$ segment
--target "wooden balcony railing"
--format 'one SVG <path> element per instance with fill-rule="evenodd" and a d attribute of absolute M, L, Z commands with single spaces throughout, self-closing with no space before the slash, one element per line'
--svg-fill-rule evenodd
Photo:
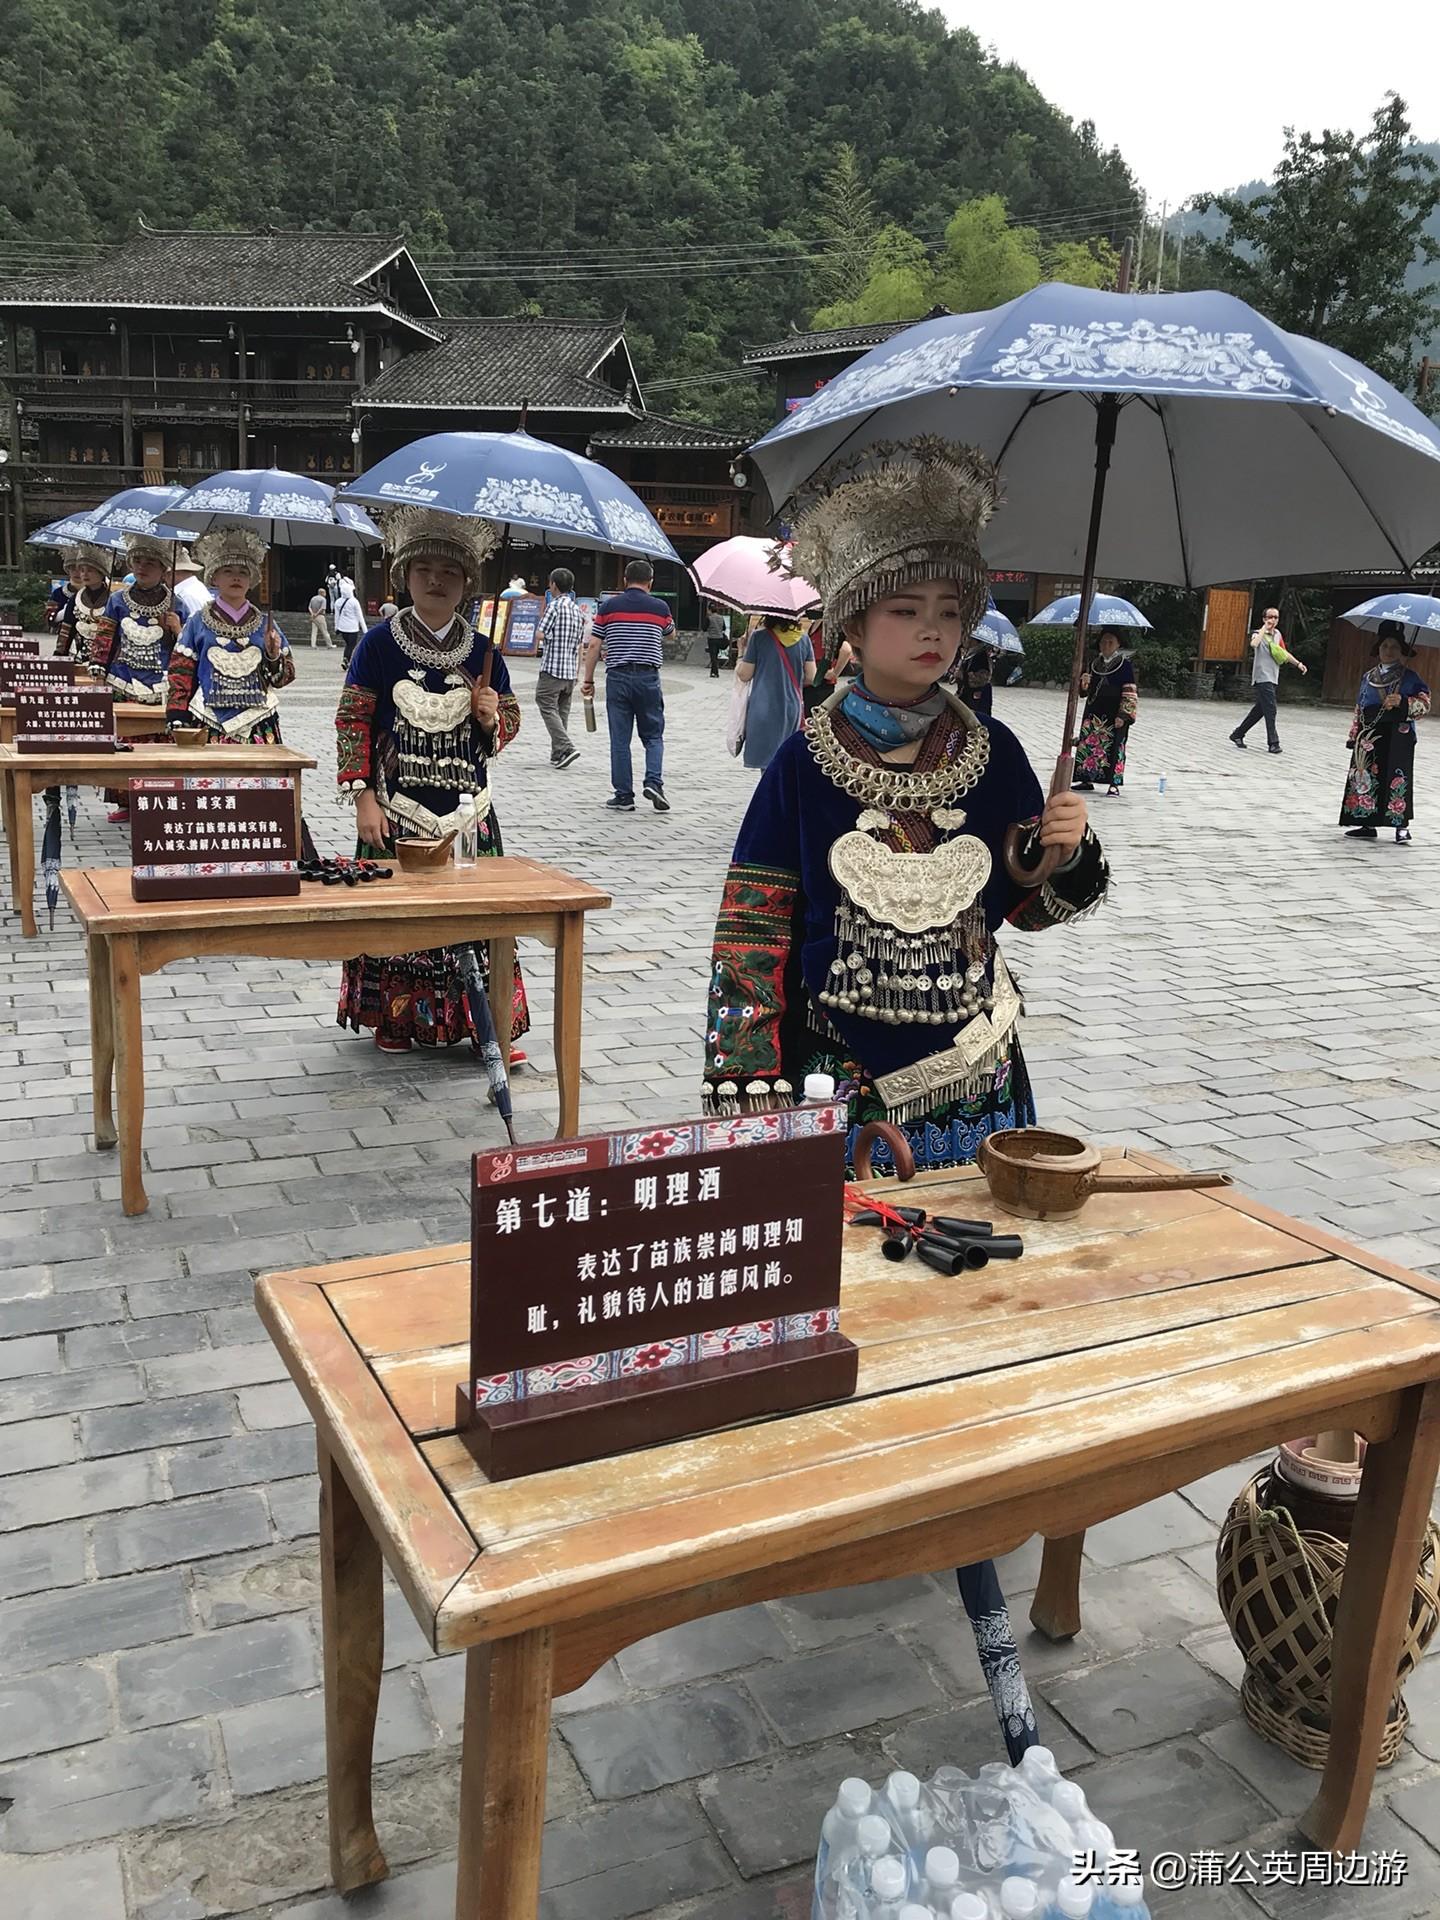
<path fill-rule="evenodd" d="M 293 380 L 121 375 L 6 374 L 3 382 L 27 405 L 100 403 L 113 406 L 125 398 L 140 406 L 147 402 L 191 402 L 219 407 L 286 405 L 347 406 L 359 390 L 356 381 Z"/>

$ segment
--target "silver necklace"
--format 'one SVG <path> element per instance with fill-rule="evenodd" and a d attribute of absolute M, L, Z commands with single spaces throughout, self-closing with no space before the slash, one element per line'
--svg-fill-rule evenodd
<path fill-rule="evenodd" d="M 413 631 L 417 626 L 421 633 L 430 633 L 416 617 L 411 618 L 406 609 L 393 615 L 390 624 L 392 635 L 402 652 L 419 666 L 449 671 L 459 666 L 468 656 L 473 645 L 473 631 L 462 615 L 455 616 L 459 636 L 450 643 L 428 644 Z"/>
<path fill-rule="evenodd" d="M 927 772 L 917 772 L 909 767 L 883 764 L 878 766 L 852 758 L 836 739 L 830 713 L 822 706 L 812 714 L 807 730 L 808 744 L 821 772 L 841 790 L 864 806 L 886 812 L 928 812 L 973 789 L 989 764 L 990 738 L 983 727 L 966 728 L 965 746 L 954 761 Z"/>

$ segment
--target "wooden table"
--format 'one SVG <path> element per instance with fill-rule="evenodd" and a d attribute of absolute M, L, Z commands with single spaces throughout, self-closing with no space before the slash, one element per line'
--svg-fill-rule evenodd
<path fill-rule="evenodd" d="M 165 731 L 165 710 L 163 706 L 118 700 L 113 704 L 117 738 L 124 740 L 134 740 Z M 16 726 L 16 707 L 11 695 L 0 698 L 0 745 L 10 745 L 14 742 Z M 80 681 L 82 687 L 94 682 Z"/>
<path fill-rule="evenodd" d="M 128 1215 L 148 1207 L 141 1168 L 144 1103 L 140 978 L 177 959 L 217 954 L 274 959 L 344 960 L 484 940 L 490 947 L 492 1012 L 508 1064 L 515 938 L 532 937 L 555 950 L 554 1038 L 561 1135 L 578 1131 L 584 915 L 610 904 L 610 897 L 584 882 L 535 861 L 506 857 L 423 875 L 403 875 L 355 889 L 303 884 L 298 896 L 218 900 L 132 900 L 129 869 L 62 870 L 62 884 L 86 931 L 89 968 L 94 1129 L 97 1148 L 115 1146 L 118 1130 L 111 1103 L 112 1067 L 116 1089 L 123 1207 Z"/>
<path fill-rule="evenodd" d="M 21 753 L 12 745 L 0 746 L 0 810 L 9 850 L 12 903 L 20 912 L 24 937 L 35 938 L 37 931 L 33 897 L 35 874 L 33 795 L 49 786 L 80 785 L 116 789 L 139 777 L 196 774 L 288 774 L 294 776 L 297 827 L 301 809 L 301 779 L 303 771 L 316 768 L 316 760 L 286 746 L 195 747 L 164 743 L 138 745 L 123 753 Z M 124 880 L 128 895 L 128 868 Z"/>
<path fill-rule="evenodd" d="M 318 1427 L 331 1867 L 342 1890 L 385 1875 L 371 1815 L 370 1773 L 381 1666 L 382 1556 L 437 1651 L 467 1650 L 457 1920 L 533 1920 L 537 1906 L 550 1698 L 577 1687 L 617 1650 L 671 1625 L 756 1601 L 962 1565 L 1046 1535 L 1046 1566 L 1031 1618 L 1059 1637 L 1077 1630 L 1080 1530 L 1295 1435 L 1352 1426 L 1371 1440 L 1336 1636 L 1332 1757 L 1302 1826 L 1317 1845 L 1348 1850 L 1360 1839 L 1440 1451 L 1440 1287 L 1228 1191 L 1095 1197 L 1074 1221 L 1021 1225 L 1026 1257 L 951 1281 L 882 1260 L 870 1229 L 847 1230 L 841 1329 L 860 1346 L 859 1389 L 851 1402 L 491 1486 L 453 1432 L 455 1389 L 467 1366 L 468 1248 L 455 1246 L 346 1262 L 260 1280 L 257 1303 Z M 1000 1219 L 975 1172 L 922 1176 L 929 1210 Z"/>

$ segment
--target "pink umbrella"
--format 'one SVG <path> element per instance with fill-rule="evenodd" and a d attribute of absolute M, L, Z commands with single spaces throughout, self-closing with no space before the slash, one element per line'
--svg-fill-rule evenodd
<path fill-rule="evenodd" d="M 819 607 L 820 595 L 809 582 L 770 568 L 771 557 L 777 553 L 788 559 L 789 548 L 769 539 L 750 536 L 734 536 L 712 547 L 693 562 L 692 570 L 704 598 L 737 612 L 803 615 Z"/>

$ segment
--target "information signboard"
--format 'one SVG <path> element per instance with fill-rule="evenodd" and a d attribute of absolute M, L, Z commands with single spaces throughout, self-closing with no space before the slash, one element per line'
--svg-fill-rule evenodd
<path fill-rule="evenodd" d="M 826 1104 L 772 1114 L 701 1120 L 476 1154 L 472 1167 L 471 1372 L 460 1390 L 460 1429 L 483 1470 L 496 1479 L 616 1452 L 744 1419 L 846 1396 L 854 1390 L 858 1355 L 838 1330 L 844 1170 L 844 1109 Z"/>
<path fill-rule="evenodd" d="M 78 753 L 115 751 L 115 727 L 112 691 L 103 685 L 56 683 L 33 687 L 21 682 L 13 694 L 16 709 L 15 738 L 16 753 L 65 752 Z"/>
<path fill-rule="evenodd" d="M 294 778 L 288 775 L 188 775 L 140 778 L 130 781 L 131 891 L 136 900 L 243 897 L 299 894 L 298 833 Z"/>

